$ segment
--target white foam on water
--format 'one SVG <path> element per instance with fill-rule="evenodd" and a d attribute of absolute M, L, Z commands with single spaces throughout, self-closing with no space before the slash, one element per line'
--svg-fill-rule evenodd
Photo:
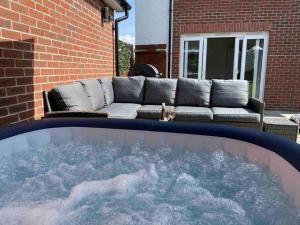
<path fill-rule="evenodd" d="M 178 150 L 174 150 L 170 148 L 151 149 L 138 143 L 127 149 L 110 143 L 104 143 L 100 146 L 88 145 L 77 143 L 52 144 L 25 152 L 13 152 L 0 158 L 0 225 L 91 225 L 95 224 L 116 225 L 132 225 L 136 224 L 149 225 L 177 225 L 181 224 L 214 225 L 296 225 L 300 224 L 300 210 L 294 207 L 290 198 L 281 190 L 278 178 L 272 176 L 265 170 L 238 158 L 227 155 L 221 150 L 212 153 Z"/>
<path fill-rule="evenodd" d="M 66 199 L 58 200 L 42 204 L 38 204 L 28 207 L 6 207 L 0 209 L 0 224 L 22 224 L 26 225 L 53 224 L 58 224 L 66 215 L 71 214 L 78 204 L 83 201 L 88 201 L 94 198 L 98 198 L 109 192 L 127 196 L 136 192 L 139 187 L 150 179 L 155 179 L 157 175 L 156 176 L 154 165 L 151 165 L 150 171 L 141 170 L 136 173 L 123 175 L 119 175 L 109 180 L 89 181 L 82 182 L 71 189 L 70 194 Z"/>

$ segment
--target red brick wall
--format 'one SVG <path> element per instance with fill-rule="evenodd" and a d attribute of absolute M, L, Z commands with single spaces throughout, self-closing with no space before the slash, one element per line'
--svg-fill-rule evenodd
<path fill-rule="evenodd" d="M 262 31 L 268 31 L 270 36 L 265 93 L 265 99 L 268 109 L 289 110 L 300 111 L 300 12 L 300 4 L 299 0 L 255 0 L 251 1 L 239 0 L 188 0 L 184 1 L 180 0 L 174 0 L 174 23 L 173 64 L 173 74 L 178 77 L 179 69 L 179 55 L 180 35 L 184 33 L 200 33 L 223 32 L 239 32 Z"/>
<path fill-rule="evenodd" d="M 97 0 L 4 0 L 0 0 L 0 125 L 36 119 L 43 115 L 42 91 L 52 88 L 55 84 L 69 82 L 75 80 L 113 74 L 113 48 L 114 38 L 111 23 L 102 23 L 101 16 L 101 1 Z"/>

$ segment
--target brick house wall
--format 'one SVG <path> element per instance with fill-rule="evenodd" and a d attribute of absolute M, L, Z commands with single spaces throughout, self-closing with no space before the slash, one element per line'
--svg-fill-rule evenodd
<path fill-rule="evenodd" d="M 251 1 L 237 0 L 190 0 L 186 1 L 178 0 L 174 0 L 173 25 L 173 76 L 177 77 L 179 73 L 180 35 L 188 33 L 206 33 L 229 32 L 238 32 L 269 31 L 269 45 L 267 69 L 265 89 L 265 101 L 268 109 L 300 111 L 300 2 L 296 0 L 273 1 L 269 0 L 255 0 Z"/>
<path fill-rule="evenodd" d="M 112 75 L 114 68 L 114 33 L 112 29 L 112 23 L 102 23 L 101 14 L 102 1 L 96 0 L 45 0 L 41 1 L 31 0 L 0 0 L 0 125 L 36 119 L 40 118 L 43 114 L 42 90 L 51 89 L 54 85 L 81 79 Z"/>

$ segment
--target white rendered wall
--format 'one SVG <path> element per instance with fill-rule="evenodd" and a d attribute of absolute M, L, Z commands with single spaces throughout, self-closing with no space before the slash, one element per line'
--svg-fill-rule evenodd
<path fill-rule="evenodd" d="M 136 0 L 136 21 L 135 25 L 136 33 L 136 45 L 142 45 L 163 44 L 168 44 L 169 18 L 169 0 Z"/>

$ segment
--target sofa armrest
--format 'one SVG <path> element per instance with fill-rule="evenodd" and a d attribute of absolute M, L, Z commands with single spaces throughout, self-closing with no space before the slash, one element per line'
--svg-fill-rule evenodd
<path fill-rule="evenodd" d="M 260 124 L 259 129 L 262 130 L 263 128 L 263 120 L 264 116 L 265 104 L 264 102 L 258 99 L 254 98 L 249 98 L 249 107 L 256 112 L 260 114 Z"/>
<path fill-rule="evenodd" d="M 42 94 L 43 94 L 43 98 L 44 112 L 47 113 L 52 112 L 51 106 L 49 100 L 49 91 L 43 91 Z"/>
<path fill-rule="evenodd" d="M 108 114 L 106 113 L 90 112 L 86 111 L 57 111 L 53 112 L 45 113 L 44 117 L 42 118 L 107 118 L 108 116 Z"/>
<path fill-rule="evenodd" d="M 264 114 L 265 104 L 264 102 L 258 99 L 254 98 L 249 98 L 249 104 L 250 108 L 254 110 L 256 112 L 262 114 Z"/>

